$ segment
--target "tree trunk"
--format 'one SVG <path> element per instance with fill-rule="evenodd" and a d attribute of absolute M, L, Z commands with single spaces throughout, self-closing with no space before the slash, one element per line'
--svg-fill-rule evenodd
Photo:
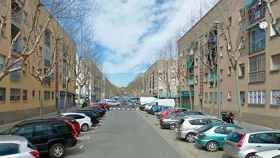
<path fill-rule="evenodd" d="M 81 86 L 79 86 L 78 100 L 78 107 L 82 106 L 80 105 L 81 99 Z"/>
<path fill-rule="evenodd" d="M 234 70 L 235 80 L 235 84 L 236 88 L 235 86 L 236 92 L 236 103 L 238 111 L 238 117 L 241 118 L 241 110 L 240 95 L 240 87 L 238 75 L 238 70 L 235 66 Z"/>

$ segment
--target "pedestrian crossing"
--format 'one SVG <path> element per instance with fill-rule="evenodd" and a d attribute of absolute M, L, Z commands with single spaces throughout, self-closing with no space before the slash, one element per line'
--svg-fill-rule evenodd
<path fill-rule="evenodd" d="M 136 108 L 131 108 L 127 107 L 129 108 L 119 107 L 115 107 L 111 108 L 111 110 L 118 111 L 136 111 Z"/>

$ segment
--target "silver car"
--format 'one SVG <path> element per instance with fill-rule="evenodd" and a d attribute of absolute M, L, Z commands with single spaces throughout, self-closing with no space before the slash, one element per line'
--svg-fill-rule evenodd
<path fill-rule="evenodd" d="M 195 116 L 189 117 L 189 116 L 182 119 L 178 122 L 177 128 L 175 129 L 176 133 L 176 137 L 180 139 L 183 139 L 188 142 L 192 143 L 195 141 L 195 137 L 198 132 L 197 130 L 203 126 L 212 123 L 223 123 L 223 121 L 219 119 L 213 117 L 201 116 Z"/>
<path fill-rule="evenodd" d="M 280 149 L 276 150 L 265 151 L 261 152 L 255 154 L 259 157 L 257 158 L 280 158 Z"/>
<path fill-rule="evenodd" d="M 3 135 L 1 136 L 0 137 L 0 157 L 3 158 L 39 158 L 39 152 L 36 150 L 34 148 L 24 137 L 16 136 L 9 136 Z"/>
<path fill-rule="evenodd" d="M 232 133 L 225 139 L 224 150 L 226 154 L 234 158 L 256 158 L 256 153 L 259 152 L 279 149 L 280 145 L 280 131 L 260 131 L 256 132 L 242 131 L 237 131 L 239 132 L 234 132 Z"/>

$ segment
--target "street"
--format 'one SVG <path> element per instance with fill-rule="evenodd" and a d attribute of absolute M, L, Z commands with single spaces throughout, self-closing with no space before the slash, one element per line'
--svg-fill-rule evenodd
<path fill-rule="evenodd" d="M 154 158 L 158 157 L 163 158 L 180 158 L 179 153 L 162 138 L 142 117 L 137 111 L 119 111 L 115 110 L 107 113 L 102 125 L 96 129 L 84 134 L 80 138 L 84 147 L 83 149 L 77 149 L 69 151 L 66 156 L 68 158 L 87 158 L 91 157 L 104 158 Z"/>

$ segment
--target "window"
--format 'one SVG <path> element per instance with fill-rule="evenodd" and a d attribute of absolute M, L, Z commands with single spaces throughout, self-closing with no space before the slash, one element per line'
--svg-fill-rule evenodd
<path fill-rule="evenodd" d="M 206 91 L 205 94 L 204 103 L 207 103 L 208 101 L 208 93 Z"/>
<path fill-rule="evenodd" d="M 54 130 L 55 128 L 54 132 L 61 134 L 71 133 L 71 130 L 70 130 L 68 125 L 64 123 L 60 122 L 58 122 L 51 125 L 54 127 Z"/>
<path fill-rule="evenodd" d="M 264 54 L 260 54 L 262 55 L 258 55 L 250 58 L 249 61 L 250 66 L 249 75 L 249 83 L 264 82 L 265 80 L 265 58 Z"/>
<path fill-rule="evenodd" d="M 36 94 L 35 95 L 35 90 L 33 90 L 32 93 L 32 97 L 34 98 Z"/>
<path fill-rule="evenodd" d="M 265 17 L 265 13 L 266 11 L 265 6 L 266 6 L 264 2 L 262 1 L 255 1 L 255 5 L 254 3 L 248 10 L 249 20 L 250 24 L 256 23 L 257 22 Z"/>
<path fill-rule="evenodd" d="M 240 94 L 240 102 L 242 106 L 244 106 L 246 101 L 245 99 L 246 97 L 245 98 L 246 93 L 243 91 L 241 91 Z"/>
<path fill-rule="evenodd" d="M 245 76 L 245 64 L 239 64 L 239 78 L 244 78 Z"/>
<path fill-rule="evenodd" d="M 1 143 L 0 146 L 0 156 L 5 156 L 3 157 L 10 155 L 11 155 L 19 153 L 19 145 L 14 143 Z"/>
<path fill-rule="evenodd" d="M 265 104 L 266 99 L 266 95 L 265 91 L 249 91 L 248 94 L 248 104 Z"/>
<path fill-rule="evenodd" d="M 191 123 L 189 124 L 196 125 L 206 125 L 208 122 L 208 120 L 204 119 L 194 119 L 196 120 L 192 120 L 188 121 Z"/>
<path fill-rule="evenodd" d="M 22 95 L 22 99 L 26 101 L 28 97 L 28 93 L 27 90 L 23 90 L 22 92 L 23 94 Z"/>
<path fill-rule="evenodd" d="M 254 134 L 249 137 L 249 143 L 254 143 L 269 144 L 274 144 L 276 140 L 274 138 L 272 133 L 261 133 L 257 134 Z"/>
<path fill-rule="evenodd" d="M 249 33 L 250 33 L 250 54 L 256 53 L 264 50 L 265 49 L 266 37 L 266 32 L 262 29 L 259 28 L 259 26 L 257 26 L 252 29 L 251 29 Z"/>
<path fill-rule="evenodd" d="M 5 62 L 5 57 L 2 55 L 0 55 L 0 72 L 3 71 L 4 66 Z"/>
<path fill-rule="evenodd" d="M 52 100 L 54 100 L 54 92 L 52 92 Z"/>
<path fill-rule="evenodd" d="M 274 105 L 280 105 L 280 90 L 272 90 L 271 93 L 271 104 Z"/>
<path fill-rule="evenodd" d="M 6 99 L 6 89 L 1 87 L 0 88 L 0 102 L 4 102 Z"/>
<path fill-rule="evenodd" d="M 33 129 L 34 131 L 33 126 L 29 125 L 31 126 L 27 126 L 21 127 L 16 131 L 15 130 L 15 134 L 14 132 L 13 134 L 25 137 L 30 140 L 31 140 L 31 139 L 33 136 Z"/>
<path fill-rule="evenodd" d="M 213 98 L 212 100 L 213 97 L 213 93 L 211 91 L 209 94 L 209 104 L 213 104 L 212 103 Z"/>
<path fill-rule="evenodd" d="M 213 103 L 216 104 L 217 104 L 218 92 L 214 92 L 213 95 Z"/>
<path fill-rule="evenodd" d="M 10 101 L 19 101 L 21 96 L 21 90 L 19 89 L 11 88 L 10 91 Z"/>
<path fill-rule="evenodd" d="M 280 54 L 275 55 L 271 56 L 271 61 L 270 68 L 273 72 L 274 71 L 280 70 Z"/>
<path fill-rule="evenodd" d="M 44 34 L 44 45 L 43 49 L 44 61 L 45 66 L 50 66 L 51 62 L 51 42 L 52 32 L 48 29 L 47 29 Z"/>
<path fill-rule="evenodd" d="M 50 91 L 44 91 L 44 100 L 50 100 L 51 95 L 50 97 Z"/>
<path fill-rule="evenodd" d="M 52 132 L 50 128 L 51 127 L 46 124 L 39 124 L 35 126 L 35 128 L 34 137 L 39 136 L 39 137 L 43 136 L 47 136 Z"/>
<path fill-rule="evenodd" d="M 220 126 L 222 127 L 218 127 L 213 131 L 216 133 L 221 134 L 225 134 L 226 133 L 225 128 L 226 127 Z"/>
<path fill-rule="evenodd" d="M 84 117 L 85 116 L 77 115 L 68 115 L 66 116 L 74 119 L 83 119 Z"/>

